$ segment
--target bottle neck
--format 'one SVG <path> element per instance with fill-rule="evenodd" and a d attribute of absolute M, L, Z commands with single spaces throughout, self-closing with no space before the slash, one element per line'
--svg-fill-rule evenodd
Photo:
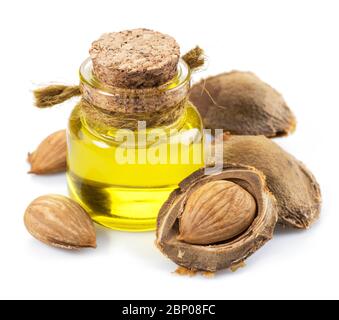
<path fill-rule="evenodd" d="M 87 59 L 80 68 L 80 86 L 83 98 L 81 103 L 84 115 L 87 119 L 91 119 L 97 123 L 98 121 L 107 126 L 118 128 L 136 129 L 138 121 L 146 121 L 148 127 L 167 126 L 177 121 L 182 115 L 187 100 L 190 87 L 190 69 L 184 61 L 180 61 L 177 76 L 167 83 L 159 87 L 154 88 L 136 89 L 127 89 L 108 86 L 98 80 L 93 73 L 91 60 Z"/>

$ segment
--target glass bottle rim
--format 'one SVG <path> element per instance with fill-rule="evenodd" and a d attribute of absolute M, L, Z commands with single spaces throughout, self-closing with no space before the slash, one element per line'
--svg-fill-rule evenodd
<path fill-rule="evenodd" d="M 101 81 L 94 75 L 93 70 L 93 66 L 92 61 L 89 56 L 81 65 L 79 69 L 79 73 L 80 81 L 86 85 L 94 89 L 99 90 L 106 95 L 114 95 L 120 91 L 126 92 L 130 91 L 134 93 L 138 92 L 143 95 L 147 95 L 148 91 L 151 95 L 155 88 L 122 88 L 110 86 L 106 84 Z M 156 89 L 161 91 L 168 92 L 174 92 L 181 89 L 189 84 L 191 77 L 191 70 L 187 63 L 180 57 L 178 65 L 178 71 L 175 77 L 166 83 L 160 86 L 156 87 Z"/>

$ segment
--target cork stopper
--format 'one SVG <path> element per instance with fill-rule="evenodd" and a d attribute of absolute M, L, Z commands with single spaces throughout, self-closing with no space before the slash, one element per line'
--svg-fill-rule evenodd
<path fill-rule="evenodd" d="M 177 72 L 177 67 L 180 55 L 180 49 L 175 39 L 167 35 L 154 31 L 143 28 L 103 34 L 99 39 L 93 42 L 90 51 L 90 56 L 92 60 L 94 75 L 101 81 L 108 85 L 123 88 L 147 88 L 160 86 L 173 78 Z"/>

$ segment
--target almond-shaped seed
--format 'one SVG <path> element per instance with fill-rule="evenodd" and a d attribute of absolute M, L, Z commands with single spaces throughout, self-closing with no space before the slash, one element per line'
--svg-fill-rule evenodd
<path fill-rule="evenodd" d="M 256 202 L 253 196 L 240 186 L 230 181 L 223 180 L 209 182 L 195 190 L 188 198 L 184 211 L 180 219 L 178 240 L 193 244 L 211 244 L 228 240 L 238 235 L 247 229 L 252 223 L 256 215 Z"/>
<path fill-rule="evenodd" d="M 32 202 L 26 209 L 24 217 L 24 222 L 27 229 L 31 235 L 45 244 L 66 249 L 76 249 L 89 247 L 96 248 L 96 234 L 93 222 L 84 209 L 76 202 L 62 195 L 57 195 L 51 194 L 39 197 Z"/>
<path fill-rule="evenodd" d="M 31 166 L 29 173 L 38 174 L 49 174 L 53 173 L 62 172 L 66 170 L 66 154 L 67 150 L 66 135 L 66 130 L 60 130 L 46 137 L 34 152 L 28 154 L 28 161 Z"/>

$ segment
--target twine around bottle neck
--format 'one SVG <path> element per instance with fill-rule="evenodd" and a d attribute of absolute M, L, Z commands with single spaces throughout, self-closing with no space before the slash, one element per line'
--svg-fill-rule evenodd
<path fill-rule="evenodd" d="M 91 122 L 91 117 L 97 123 L 101 122 L 116 128 L 122 128 L 135 129 L 138 125 L 138 121 L 145 121 L 148 127 L 153 127 L 166 126 L 174 122 L 179 118 L 183 111 L 186 103 L 190 87 L 191 71 L 189 66 L 182 60 L 179 63 L 177 76 L 167 83 L 159 87 L 143 88 L 121 88 L 109 86 L 99 81 L 95 76 L 92 69 L 92 63 L 89 58 L 82 65 L 80 69 L 80 89 L 82 93 L 82 103 L 83 115 Z"/>
<path fill-rule="evenodd" d="M 89 121 L 89 123 L 98 124 L 119 128 L 124 128 L 135 129 L 139 120 L 146 121 L 148 127 L 154 127 L 167 125 L 176 121 L 183 111 L 187 101 L 190 82 L 187 78 L 183 84 L 172 89 L 161 86 L 154 88 L 141 89 L 107 88 L 100 88 L 100 86 L 93 86 L 82 78 L 79 86 L 74 86 L 54 85 L 38 89 L 34 91 L 35 101 L 36 106 L 41 108 L 50 107 L 63 102 L 75 96 L 81 95 L 81 100 L 79 105 L 83 114 Z M 196 47 L 183 56 L 182 59 L 189 69 L 193 70 L 203 65 L 205 60 L 202 48 Z"/>

